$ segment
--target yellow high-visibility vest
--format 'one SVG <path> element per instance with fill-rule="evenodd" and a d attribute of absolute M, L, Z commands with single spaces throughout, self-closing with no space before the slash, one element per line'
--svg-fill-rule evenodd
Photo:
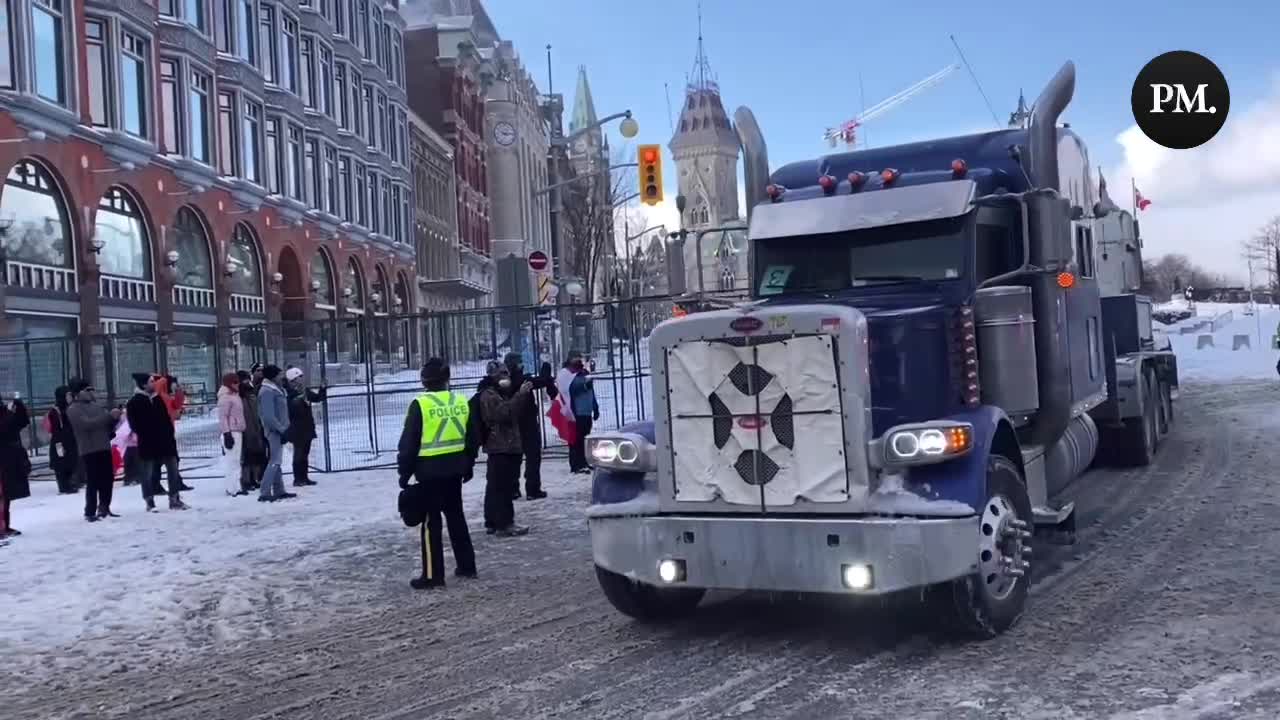
<path fill-rule="evenodd" d="M 422 418 L 422 436 L 418 457 L 431 457 L 462 452 L 465 450 L 466 428 L 470 410 L 468 399 L 464 395 L 446 391 L 426 392 L 417 398 Z"/>

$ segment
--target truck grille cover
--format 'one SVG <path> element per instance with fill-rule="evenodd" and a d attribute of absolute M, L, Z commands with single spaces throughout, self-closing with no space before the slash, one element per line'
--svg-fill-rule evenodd
<path fill-rule="evenodd" d="M 671 444 L 677 501 L 707 502 L 719 499 L 733 505 L 755 505 L 763 508 L 793 506 L 801 499 L 817 503 L 846 502 L 849 498 L 839 383 L 833 337 L 825 334 L 726 338 L 678 342 L 667 349 L 668 400 L 671 420 Z"/>

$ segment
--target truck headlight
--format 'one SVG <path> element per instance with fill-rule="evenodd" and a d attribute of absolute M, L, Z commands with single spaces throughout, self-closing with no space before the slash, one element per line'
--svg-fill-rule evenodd
<path fill-rule="evenodd" d="M 898 426 L 889 430 L 881 440 L 872 441 L 880 446 L 880 451 L 870 456 L 882 458 L 884 466 L 920 465 L 945 461 L 968 453 L 973 448 L 973 427 L 970 423 L 946 421 L 932 422 Z"/>
<path fill-rule="evenodd" d="M 641 435 L 629 433 L 590 434 L 586 439 L 586 451 L 591 464 L 596 467 L 641 472 L 649 472 L 657 469 L 655 445 Z"/>

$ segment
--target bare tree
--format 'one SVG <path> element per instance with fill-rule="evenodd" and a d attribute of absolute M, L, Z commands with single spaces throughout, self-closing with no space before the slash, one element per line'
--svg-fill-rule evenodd
<path fill-rule="evenodd" d="M 1229 279 L 1222 275 L 1213 273 L 1194 263 L 1184 254 L 1167 254 L 1153 261 L 1144 261 L 1143 283 L 1142 292 L 1158 300 L 1163 300 L 1178 294 L 1188 286 L 1204 288 L 1227 286 L 1231 284 Z"/>
<path fill-rule="evenodd" d="M 1242 242 L 1243 255 L 1251 264 L 1255 271 L 1263 272 L 1268 279 L 1267 285 L 1273 293 L 1280 292 L 1280 216 L 1275 216 L 1258 229 L 1254 236 Z"/>
<path fill-rule="evenodd" d="M 635 174 L 628 169 L 582 174 L 565 189 L 562 216 L 564 237 L 569 251 L 569 267 L 571 274 L 581 278 L 584 288 L 584 303 L 594 303 L 597 291 L 611 269 L 609 265 L 616 254 L 617 240 L 616 234 L 624 223 L 622 214 L 624 202 L 635 190 Z M 625 156 L 618 152 L 611 162 L 611 166 L 626 163 Z"/>

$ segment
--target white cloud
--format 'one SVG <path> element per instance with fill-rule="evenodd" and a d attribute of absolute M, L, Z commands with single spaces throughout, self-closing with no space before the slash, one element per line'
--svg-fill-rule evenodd
<path fill-rule="evenodd" d="M 1246 271 L 1239 243 L 1252 236 L 1263 223 L 1280 213 L 1280 78 L 1265 97 L 1251 106 L 1235 107 L 1218 136 L 1199 148 L 1181 151 L 1166 149 L 1147 139 L 1135 125 L 1116 137 L 1125 157 L 1119 166 L 1106 171 L 1111 197 L 1120 206 L 1128 209 L 1130 177 L 1152 205 L 1139 214 L 1148 258 L 1167 253 L 1182 253 L 1209 269 L 1243 281 Z"/>

